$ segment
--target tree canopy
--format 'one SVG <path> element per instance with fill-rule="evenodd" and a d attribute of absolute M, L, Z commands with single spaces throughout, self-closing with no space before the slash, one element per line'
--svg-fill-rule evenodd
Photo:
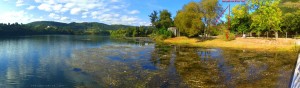
<path fill-rule="evenodd" d="M 275 37 L 278 38 L 278 32 L 281 31 L 280 25 L 282 18 L 281 20 L 282 13 L 281 9 L 278 6 L 280 2 L 278 1 L 280 0 L 265 0 L 267 1 L 262 1 L 252 2 L 255 3 L 260 3 L 256 6 L 260 7 L 253 12 L 251 20 L 252 20 L 251 29 L 255 29 L 257 31 L 255 32 L 270 31 L 274 31 L 275 33 Z"/>
<path fill-rule="evenodd" d="M 215 24 L 215 22 L 216 18 L 221 11 L 221 6 L 218 2 L 218 0 L 203 0 L 199 2 L 191 2 L 186 5 L 185 4 L 181 11 L 180 9 L 179 11 L 178 11 L 174 21 L 176 27 L 178 27 L 181 33 L 189 37 L 196 36 L 194 35 L 201 34 L 208 34 L 211 32 L 213 24 Z"/>
<path fill-rule="evenodd" d="M 190 3 L 184 6 L 183 9 L 177 12 L 177 16 L 175 18 L 174 22 L 176 27 L 178 27 L 180 31 L 183 35 L 188 35 L 186 36 L 191 37 L 196 35 L 201 31 L 199 30 L 204 30 L 204 23 L 200 20 L 203 18 L 203 14 L 201 13 L 200 8 L 198 4 L 199 3 L 194 2 L 190 2 Z"/>
<path fill-rule="evenodd" d="M 157 11 L 154 11 L 149 15 L 151 23 L 152 26 L 156 26 L 156 22 L 158 21 L 158 15 L 157 17 L 158 13 Z"/>
<path fill-rule="evenodd" d="M 205 24 L 204 34 L 207 34 L 208 31 L 208 34 L 210 30 L 211 31 L 210 29 L 215 22 L 216 18 L 218 15 L 219 14 L 221 13 L 222 7 L 218 2 L 218 0 L 202 0 L 199 5 L 200 5 L 200 10 L 203 14 L 203 20 Z"/>
<path fill-rule="evenodd" d="M 167 10 L 164 10 L 160 11 L 160 13 L 158 23 L 158 28 L 168 28 L 172 26 L 173 26 L 173 21 L 171 17 L 171 13 Z"/>
<path fill-rule="evenodd" d="M 249 11 L 249 8 L 245 5 L 238 5 L 234 7 L 233 6 L 232 11 L 233 17 L 231 17 L 231 26 L 233 30 L 238 32 L 240 33 L 249 32 L 250 30 L 251 19 L 250 15 L 248 11 Z"/>

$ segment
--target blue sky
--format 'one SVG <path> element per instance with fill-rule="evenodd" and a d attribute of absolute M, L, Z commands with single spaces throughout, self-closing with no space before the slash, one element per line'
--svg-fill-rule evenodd
<path fill-rule="evenodd" d="M 159 10 L 166 9 L 171 12 L 173 17 L 175 16 L 177 11 L 181 9 L 183 5 L 189 3 L 190 1 L 194 1 L 199 2 L 199 0 L 0 0 L 0 23 L 12 23 L 16 22 L 21 23 L 27 23 L 35 21 L 55 21 L 68 23 L 71 22 L 99 22 L 109 24 L 139 25 L 149 25 L 150 23 L 148 15 L 155 10 Z M 225 8 L 229 3 L 222 3 L 222 6 Z M 230 5 L 233 7 L 235 4 Z"/>

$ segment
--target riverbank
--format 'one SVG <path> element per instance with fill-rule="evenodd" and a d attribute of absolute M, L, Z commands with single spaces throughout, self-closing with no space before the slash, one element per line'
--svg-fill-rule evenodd
<path fill-rule="evenodd" d="M 139 42 L 146 42 L 150 43 L 154 41 L 150 38 L 148 37 L 124 37 L 124 39 L 129 40 L 133 40 Z"/>
<path fill-rule="evenodd" d="M 253 49 L 261 51 L 298 51 L 298 49 L 296 47 L 296 39 L 290 39 L 280 38 L 276 40 L 274 39 L 256 38 L 236 38 L 235 40 L 229 41 L 225 41 L 221 39 L 215 38 L 207 40 L 203 40 L 199 38 L 195 38 L 179 37 L 174 37 L 176 38 L 172 38 L 164 40 L 164 43 L 179 45 L 191 46 L 202 47 L 207 47 L 214 48 L 218 47 L 223 48 L 245 49 Z"/>

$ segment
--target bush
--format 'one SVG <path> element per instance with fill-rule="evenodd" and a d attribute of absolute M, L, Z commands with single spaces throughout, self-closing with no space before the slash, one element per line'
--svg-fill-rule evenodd
<path fill-rule="evenodd" d="M 162 28 L 157 30 L 152 34 L 150 36 L 151 38 L 156 41 L 161 41 L 165 39 L 170 38 L 174 35 L 173 34 L 172 32 L 167 30 L 168 29 Z"/>
<path fill-rule="evenodd" d="M 224 39 L 222 40 L 228 41 L 235 40 L 235 38 L 236 38 L 234 33 L 232 33 L 228 30 L 224 30 L 221 34 L 220 36 L 219 34 L 219 38 Z"/>
<path fill-rule="evenodd" d="M 110 36 L 115 38 L 119 38 L 126 37 L 126 30 L 120 29 L 118 30 L 110 31 Z"/>

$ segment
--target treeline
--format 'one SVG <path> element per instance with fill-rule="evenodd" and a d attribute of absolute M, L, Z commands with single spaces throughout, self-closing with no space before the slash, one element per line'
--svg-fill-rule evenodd
<path fill-rule="evenodd" d="M 72 31 L 70 30 L 58 30 L 57 28 L 53 27 L 44 27 L 42 28 L 29 26 L 27 25 L 16 23 L 11 23 L 13 24 L 7 23 L 9 24 L 0 23 L 0 36 L 14 36 L 31 35 L 35 35 L 52 34 L 72 34 Z"/>
<path fill-rule="evenodd" d="M 149 36 L 153 39 L 157 41 L 160 41 L 164 39 L 173 37 L 175 35 L 170 31 L 168 29 L 169 27 L 173 27 L 174 26 L 174 22 L 172 18 L 171 19 L 172 15 L 168 10 L 164 9 L 164 10 L 157 12 L 159 11 L 154 11 L 149 15 L 152 26 L 155 27 L 156 31 L 155 29 L 154 32 Z"/>
<path fill-rule="evenodd" d="M 110 35 L 109 29 L 110 30 L 114 30 L 124 28 L 128 28 L 133 26 L 119 25 L 109 25 L 101 23 L 91 22 L 77 23 L 73 22 L 68 24 L 67 23 L 63 23 L 50 21 L 36 21 L 38 22 L 34 22 L 26 24 L 12 23 L 13 24 L 7 23 L 8 24 L 0 23 L 0 36 L 9 36 L 28 35 L 35 35 L 54 34 L 91 34 L 107 36 Z"/>
<path fill-rule="evenodd" d="M 233 8 L 232 13 L 233 15 L 229 18 L 231 18 L 231 30 L 239 34 L 243 34 L 250 33 L 251 36 L 254 32 L 257 37 L 262 35 L 267 37 L 272 36 L 276 37 L 277 38 L 279 37 L 279 33 L 283 34 L 284 33 L 286 38 L 287 36 L 288 38 L 288 33 L 297 34 L 300 30 L 300 10 L 298 6 L 296 5 L 300 6 L 300 1 L 295 1 L 283 0 L 282 2 L 279 0 L 263 0 L 265 1 L 259 0 L 260 1 L 254 0 L 249 0 L 248 2 L 242 5 L 238 5 Z M 294 5 L 295 6 L 290 6 L 290 5 Z"/>
<path fill-rule="evenodd" d="M 171 17 L 172 17 L 170 12 L 167 10 L 164 10 L 160 11 L 152 11 L 154 12 L 150 14 L 152 15 L 149 15 L 152 25 L 153 26 L 145 26 L 135 27 L 123 28 L 116 30 L 111 30 L 110 33 L 112 37 L 122 38 L 123 37 L 150 37 L 154 39 L 155 40 L 162 40 L 174 36 L 174 34 L 170 31 L 166 30 L 170 27 L 174 26 L 174 23 Z"/>
<path fill-rule="evenodd" d="M 272 36 L 277 38 L 284 35 L 284 37 L 293 37 L 287 34 L 292 34 L 297 35 L 300 30 L 300 1 L 298 0 L 247 0 L 244 4 L 239 4 L 232 8 L 230 18 L 228 14 L 225 17 L 231 21 L 221 22 L 218 19 L 218 17 L 222 16 L 222 10 L 224 9 L 218 1 L 219 0 L 202 0 L 199 2 L 191 2 L 183 6 L 183 8 L 177 12 L 177 14 L 174 19 L 174 24 L 179 30 L 181 35 L 191 37 L 201 35 L 205 36 L 210 35 L 217 35 L 228 36 L 233 38 L 237 35 L 247 34 L 260 37 L 260 36 L 264 36 L 268 37 Z"/>
<path fill-rule="evenodd" d="M 124 28 L 116 30 L 111 30 L 110 32 L 110 36 L 118 38 L 127 37 L 146 37 L 151 34 L 152 34 L 155 29 L 156 28 L 145 26 L 142 26 L 138 27 L 129 27 L 124 29 Z"/>

